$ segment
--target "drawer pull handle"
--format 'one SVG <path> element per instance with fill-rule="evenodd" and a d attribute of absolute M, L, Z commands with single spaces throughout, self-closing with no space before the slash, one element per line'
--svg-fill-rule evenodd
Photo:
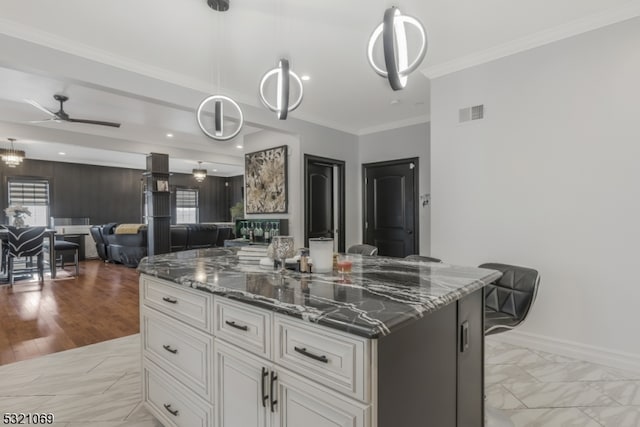
<path fill-rule="evenodd" d="M 172 410 L 170 404 L 165 404 L 163 405 L 166 410 L 174 416 L 178 417 L 179 411 L 177 410 Z"/>
<path fill-rule="evenodd" d="M 275 382 L 278 378 L 274 371 L 271 371 L 270 386 L 270 406 L 271 412 L 275 412 L 275 407 L 278 402 L 276 398 L 275 400 L 276 395 L 274 389 Z"/>
<path fill-rule="evenodd" d="M 294 350 L 299 353 L 305 356 L 324 363 L 328 363 L 328 359 L 325 355 L 319 356 L 314 354 L 307 351 L 306 348 L 294 347 Z"/>
<path fill-rule="evenodd" d="M 234 322 L 236 321 L 225 321 L 226 324 L 234 328 L 239 329 L 244 331 L 248 331 L 248 326 L 244 325 L 239 325 Z"/>
<path fill-rule="evenodd" d="M 263 407 L 266 407 L 266 403 L 269 397 L 266 393 L 266 387 L 265 380 L 267 379 L 268 375 L 268 370 L 264 367 L 262 367 L 261 389 L 262 395 L 262 403 Z"/>
<path fill-rule="evenodd" d="M 167 351 L 173 354 L 177 354 L 178 352 L 178 350 L 177 349 L 173 349 L 168 345 L 163 345 L 163 348 Z"/>
<path fill-rule="evenodd" d="M 162 297 L 163 301 L 173 304 L 177 304 L 178 300 L 173 298 L 167 297 Z"/>

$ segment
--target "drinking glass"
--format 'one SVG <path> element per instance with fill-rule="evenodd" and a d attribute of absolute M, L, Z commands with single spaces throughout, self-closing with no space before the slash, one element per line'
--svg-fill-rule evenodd
<path fill-rule="evenodd" d="M 281 262 L 281 267 L 280 272 L 285 272 L 286 268 L 286 259 L 295 255 L 294 240 L 293 236 L 274 236 L 272 240 L 274 252 L 274 256 Z"/>
<path fill-rule="evenodd" d="M 340 274 L 352 273 L 351 272 L 352 270 L 353 260 L 351 256 L 342 254 L 338 256 L 337 263 L 337 269 Z"/>

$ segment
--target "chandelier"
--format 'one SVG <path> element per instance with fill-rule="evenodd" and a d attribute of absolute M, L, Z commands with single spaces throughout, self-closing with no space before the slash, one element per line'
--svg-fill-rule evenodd
<path fill-rule="evenodd" d="M 207 171 L 206 169 L 202 169 L 201 166 L 202 162 L 198 160 L 198 168 L 193 169 L 192 171 L 194 179 L 199 183 L 204 181 L 207 176 Z"/>
<path fill-rule="evenodd" d="M 25 152 L 20 150 L 15 150 L 14 145 L 15 138 L 7 138 L 10 143 L 10 149 L 2 149 L 2 159 L 8 167 L 13 168 L 21 164 L 25 156 Z"/>

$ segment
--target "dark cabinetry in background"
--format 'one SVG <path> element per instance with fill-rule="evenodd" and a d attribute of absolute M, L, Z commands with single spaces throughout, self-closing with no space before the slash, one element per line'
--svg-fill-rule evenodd
<path fill-rule="evenodd" d="M 48 178 L 50 185 L 50 217 L 89 217 L 91 224 L 102 224 L 111 222 L 124 223 L 139 223 L 143 221 L 141 216 L 142 208 L 143 169 L 133 169 L 25 159 L 22 165 L 15 168 L 7 168 L 4 163 L 0 164 L 1 185 L 0 192 L 0 209 L 7 208 L 7 178 L 12 177 Z M 230 221 L 230 208 L 234 199 L 235 190 L 240 194 L 244 176 L 232 177 L 223 177 L 209 176 L 201 183 L 197 183 L 190 174 L 175 173 L 168 178 L 170 186 L 177 185 L 199 189 L 200 207 L 200 222 L 217 222 Z M 6 222 L 6 215 L 0 221 Z"/>

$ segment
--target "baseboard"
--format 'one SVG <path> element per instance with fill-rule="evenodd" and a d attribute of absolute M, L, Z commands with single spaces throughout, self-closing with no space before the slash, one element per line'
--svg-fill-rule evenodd
<path fill-rule="evenodd" d="M 520 346 L 548 352 L 611 367 L 640 373 L 640 355 L 615 351 L 571 341 L 558 339 L 531 333 L 514 330 L 490 336 L 493 339 L 503 342 Z"/>

